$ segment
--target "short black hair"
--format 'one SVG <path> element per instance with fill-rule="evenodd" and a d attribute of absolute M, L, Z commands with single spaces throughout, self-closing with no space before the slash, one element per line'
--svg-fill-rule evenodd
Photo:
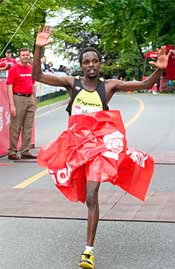
<path fill-rule="evenodd" d="M 99 63 L 100 62 L 102 61 L 102 57 L 99 51 L 94 47 L 86 47 L 80 52 L 79 59 L 80 66 L 82 63 L 83 54 L 90 51 L 91 53 L 91 51 L 96 53 L 99 59 Z"/>
<path fill-rule="evenodd" d="M 12 53 L 12 50 L 11 49 L 7 49 L 6 52 L 7 53 Z"/>

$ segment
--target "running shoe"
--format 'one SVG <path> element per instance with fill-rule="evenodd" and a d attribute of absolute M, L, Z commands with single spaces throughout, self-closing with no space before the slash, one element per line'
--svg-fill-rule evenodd
<path fill-rule="evenodd" d="M 94 269 L 94 256 L 92 252 L 88 250 L 85 250 L 82 254 L 80 263 L 79 264 L 80 267 L 85 268 Z"/>

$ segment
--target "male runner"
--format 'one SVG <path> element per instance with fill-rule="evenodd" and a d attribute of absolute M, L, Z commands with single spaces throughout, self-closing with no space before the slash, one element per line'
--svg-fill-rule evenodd
<path fill-rule="evenodd" d="M 84 76 L 78 79 L 71 76 L 58 77 L 56 76 L 42 73 L 40 60 L 42 47 L 44 47 L 51 42 L 50 38 L 52 33 L 51 27 L 45 26 L 44 28 L 39 30 L 36 40 L 33 64 L 33 79 L 40 82 L 55 86 L 65 87 L 70 95 L 70 102 L 67 108 L 70 116 L 70 123 L 68 133 L 73 141 L 74 137 L 69 133 L 75 128 L 79 128 L 79 134 L 84 135 L 83 141 L 89 136 L 88 127 L 82 122 L 88 117 L 79 115 L 89 115 L 89 123 L 92 119 L 91 114 L 94 118 L 94 112 L 96 112 L 95 116 L 99 117 L 103 116 L 109 119 L 111 115 L 107 105 L 114 94 L 119 91 L 131 91 L 145 89 L 150 89 L 159 78 L 167 65 L 168 59 L 170 53 L 166 55 L 166 47 L 161 47 L 159 55 L 156 62 L 150 62 L 157 68 L 145 81 L 125 81 L 116 79 L 100 80 L 99 75 L 101 60 L 101 54 L 94 48 L 90 47 L 86 48 L 80 53 L 79 60 L 80 66 Z M 97 226 L 99 218 L 99 214 L 98 193 L 100 185 L 99 172 L 102 173 L 102 170 L 97 171 L 96 168 L 99 167 L 104 168 L 101 164 L 101 157 L 104 161 L 105 156 L 104 151 L 95 164 L 89 165 L 89 161 L 92 162 L 92 157 L 94 153 L 90 157 L 85 165 L 86 167 L 85 171 L 86 181 L 82 181 L 78 186 L 81 187 L 81 184 L 86 184 L 85 192 L 85 197 L 88 210 L 87 244 L 87 245 L 82 255 L 79 265 L 84 268 L 94 268 L 94 261 L 93 248 Z M 63 179 L 78 178 L 77 181 L 79 181 L 78 174 L 70 175 L 70 171 L 76 171 L 76 165 L 73 161 L 66 159 L 67 168 L 61 169 L 55 172 L 54 159 L 53 155 L 50 153 L 50 160 L 47 154 L 47 149 L 45 154 L 44 151 L 39 154 L 40 163 L 44 164 L 53 170 L 53 173 L 57 179 L 58 187 L 65 193 L 66 184 L 60 184 L 65 182 L 61 178 L 61 174 L 67 169 L 65 175 L 67 176 Z M 63 137 L 57 141 L 59 145 L 62 145 L 62 148 L 67 147 L 66 142 L 64 145 L 64 139 Z M 58 162 L 62 162 L 61 157 L 61 152 L 59 151 L 56 158 Z M 81 127 L 75 126 L 75 121 L 81 119 Z M 91 150 L 90 146 L 88 150 L 84 147 L 82 150 L 88 155 Z M 75 195 L 72 194 L 72 200 L 76 200 Z M 84 164 L 84 156 L 81 156 L 83 160 L 81 164 Z M 103 172 L 103 178 L 107 175 Z M 108 133 L 108 128 L 104 130 Z M 75 150 L 72 154 L 77 154 Z M 70 153 L 66 158 L 70 158 Z M 105 111 L 109 111 L 107 115 Z M 56 143 L 53 148 L 54 151 Z M 84 134 L 81 133 L 85 130 Z M 78 192 L 76 195 L 80 195 Z M 121 131 L 120 134 L 122 138 Z"/>

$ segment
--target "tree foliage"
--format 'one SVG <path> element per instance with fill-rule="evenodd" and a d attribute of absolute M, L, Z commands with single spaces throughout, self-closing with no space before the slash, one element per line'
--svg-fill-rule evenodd
<path fill-rule="evenodd" d="M 162 45 L 175 43 L 175 21 L 173 17 L 175 13 L 175 6 L 173 0 L 104 0 L 81 1 L 77 0 L 67 1 L 63 5 L 71 10 L 71 14 L 66 17 L 61 24 L 57 26 L 57 32 L 62 33 L 62 41 L 64 40 L 65 47 L 68 49 L 73 48 L 80 49 L 88 45 L 93 45 L 98 47 L 103 52 L 105 60 L 107 60 L 107 65 L 106 69 L 109 73 L 114 70 L 118 71 L 125 70 L 125 72 L 129 77 L 134 76 L 138 77 L 143 69 L 144 55 L 146 51 L 153 50 Z M 90 42 L 94 40 L 96 42 Z"/>
<path fill-rule="evenodd" d="M 2 35 L 0 37 L 0 46 L 1 52 L 10 38 L 15 34 L 9 45 L 15 49 L 26 44 L 32 49 L 35 35 L 39 24 L 44 24 L 46 17 L 55 11 L 59 11 L 59 14 L 63 14 L 62 21 L 57 23 L 54 27 L 54 40 L 64 52 L 68 58 L 74 59 L 78 51 L 87 45 L 95 46 L 103 53 L 106 63 L 103 67 L 107 74 L 124 72 L 127 77 L 138 76 L 143 69 L 144 55 L 146 51 L 153 50 L 162 45 L 169 44 L 175 44 L 175 22 L 174 18 L 175 10 L 174 0 L 80 0 L 38 0 L 33 8 L 31 8 L 35 0 L 28 0 L 24 1 L 16 0 L 5 0 L 1 3 L 0 16 L 0 22 Z M 25 20 L 18 31 L 15 33 L 25 16 L 30 9 L 30 13 Z M 63 9 L 69 11 L 68 13 L 61 13 Z"/>
<path fill-rule="evenodd" d="M 33 47 L 35 35 L 39 25 L 44 24 L 47 13 L 51 11 L 55 11 L 58 9 L 58 5 L 57 1 L 53 0 L 28 0 L 24 1 L 18 0 L 5 0 L 1 3 L 0 14 L 0 23 L 1 27 L 0 44 L 0 49 L 1 55 L 7 47 L 11 47 L 15 53 L 20 47 L 28 46 L 31 50 Z"/>

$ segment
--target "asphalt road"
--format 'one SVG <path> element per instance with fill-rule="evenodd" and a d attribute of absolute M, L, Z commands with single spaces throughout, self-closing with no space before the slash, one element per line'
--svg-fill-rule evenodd
<path fill-rule="evenodd" d="M 62 269 L 69 268 L 74 269 L 79 268 L 78 263 L 80 256 L 85 244 L 86 234 L 86 221 L 82 220 L 47 219 L 48 218 L 32 219 L 30 218 L 0 217 L 0 269 Z M 175 192 L 175 164 L 169 164 L 169 157 L 175 155 L 175 140 L 174 136 L 175 130 L 175 95 L 130 94 L 119 94 L 114 97 L 110 105 L 111 109 L 120 109 L 126 127 L 128 146 L 139 149 L 157 156 L 162 156 L 163 161 L 155 164 L 155 171 L 149 191 L 168 192 Z M 95 244 L 96 269 L 112 269 L 175 268 L 175 223 L 110 221 L 100 221 Z M 22 183 L 27 179 L 29 179 L 23 188 L 38 189 L 55 189 L 47 174 L 42 177 L 37 176 L 34 180 L 33 176 L 44 170 L 35 163 L 9 163 L 7 158 L 1 158 L 0 162 L 5 165 L 0 167 L 0 184 L 2 188 L 12 188 Z M 37 113 L 36 118 L 36 146 L 44 145 L 56 137 L 62 131 L 66 128 L 67 122 L 67 115 L 65 111 L 65 104 L 60 105 L 56 104 L 49 107 L 40 109 Z M 101 186 L 102 190 L 107 188 L 111 188 L 111 184 L 105 184 Z M 8 163 L 11 166 L 4 166 Z"/>

